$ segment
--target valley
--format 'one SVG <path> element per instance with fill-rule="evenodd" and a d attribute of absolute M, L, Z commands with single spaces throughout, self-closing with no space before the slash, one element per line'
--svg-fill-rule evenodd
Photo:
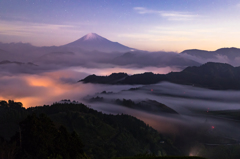
<path fill-rule="evenodd" d="M 239 120 L 240 73 L 239 66 L 235 64 L 239 57 L 237 48 L 230 48 L 220 49 L 215 52 L 205 52 L 193 50 L 186 50 L 181 53 L 173 52 L 151 52 L 134 49 L 106 39 L 94 33 L 90 33 L 76 41 L 62 46 L 38 47 L 22 43 L 0 43 L 0 91 L 2 120 L 0 125 L 1 129 L 0 134 L 7 142 L 18 132 L 17 123 L 23 120 L 29 115 L 35 112 L 39 118 L 41 113 L 46 114 L 58 128 L 62 125 L 71 133 L 76 130 L 85 145 L 84 151 L 90 158 L 107 158 L 133 156 L 144 153 L 160 156 L 198 156 L 212 159 L 216 159 L 220 156 L 226 156 L 230 159 L 235 159 L 238 155 L 240 137 Z M 16 108 L 4 101 L 12 100 L 22 102 L 21 108 Z M 225 61 L 219 61 L 219 56 L 224 56 Z M 133 121 L 142 124 L 142 127 L 135 123 L 129 124 Z M 141 136 L 136 136 L 135 132 L 139 132 Z"/>

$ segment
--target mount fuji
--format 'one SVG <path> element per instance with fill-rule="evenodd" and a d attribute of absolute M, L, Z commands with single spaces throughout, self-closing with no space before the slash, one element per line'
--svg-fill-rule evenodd
<path fill-rule="evenodd" d="M 102 52 L 128 52 L 136 49 L 131 48 L 123 45 L 117 42 L 113 42 L 95 33 L 90 33 L 77 40 L 68 44 L 64 45 L 64 47 L 77 48 L 79 48 L 88 51 L 92 51 L 96 50 Z"/>

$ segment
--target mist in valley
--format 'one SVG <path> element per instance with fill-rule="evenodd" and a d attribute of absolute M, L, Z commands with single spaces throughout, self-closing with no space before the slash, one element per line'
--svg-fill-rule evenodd
<path fill-rule="evenodd" d="M 240 159 L 240 70 L 239 25 L 236 21 L 240 5 L 236 0 L 226 2 L 222 1 L 210 2 L 205 1 L 175 0 L 149 1 L 137 0 L 109 1 L 111 0 L 97 1 L 26 1 L 18 2 L 3 0 L 0 3 L 0 99 L 3 119 L 10 122 L 9 130 L 4 122 L 0 123 L 1 133 L 10 140 L 9 132 L 14 133 L 11 124 L 16 126 L 14 107 L 18 111 L 19 119 L 34 109 L 23 109 L 32 107 L 43 106 L 43 108 L 54 108 L 47 106 L 74 106 L 71 113 L 68 107 L 65 112 L 60 112 L 51 116 L 57 119 L 55 125 L 65 115 L 67 123 L 71 130 L 75 130 L 72 123 L 76 121 L 76 127 L 87 126 L 79 132 L 83 134 L 94 130 L 89 140 L 87 154 L 94 159 L 104 158 L 101 154 L 117 157 L 146 150 L 141 154 L 148 155 L 152 152 L 160 156 L 168 155 L 197 156 L 213 159 Z M 126 114 L 144 121 L 137 132 L 141 132 L 138 139 L 129 132 L 126 121 L 131 119 L 121 114 Z M 8 151 L 6 143 L 0 136 L 0 159 L 4 151 Z M 104 119 L 102 114 L 94 110 L 104 113 L 109 123 L 105 121 L 96 121 L 96 119 Z M 75 112 L 76 105 L 84 108 L 84 112 Z M 148 125 L 155 129 L 148 136 L 146 132 L 150 132 Z M 125 141 L 116 146 L 115 142 L 119 139 Z M 126 123 L 119 126 L 120 119 Z M 133 146 L 128 150 L 131 141 Z M 103 130 L 98 130 L 100 124 Z M 176 152 L 166 154 L 171 150 Z M 117 125 L 111 125 L 111 121 Z M 53 157 L 59 157 L 57 153 Z M 9 114 L 4 112 L 10 110 Z M 154 135 L 160 138 L 155 139 Z M 79 103 L 83 103 L 87 108 Z M 90 141 L 92 137 L 94 142 Z"/>
<path fill-rule="evenodd" d="M 22 102 L 25 107 L 29 107 L 41 105 L 48 105 L 66 99 L 74 100 L 83 103 L 92 108 L 110 114 L 128 114 L 136 117 L 142 120 L 160 132 L 165 133 L 174 134 L 181 133 L 183 128 L 192 129 L 201 128 L 207 126 L 210 132 L 213 125 L 218 135 L 224 137 L 233 137 L 240 141 L 238 131 L 239 123 L 235 121 L 216 117 L 212 115 L 208 115 L 206 111 L 231 110 L 240 110 L 239 99 L 240 91 L 235 91 L 227 90 L 223 91 L 200 88 L 192 86 L 186 86 L 165 82 L 149 85 L 112 85 L 90 84 L 86 84 L 77 81 L 91 74 L 106 75 L 115 70 L 119 70 L 119 72 L 125 72 L 132 74 L 140 72 L 149 71 L 148 67 L 137 70 L 134 68 L 100 68 L 72 67 L 65 69 L 58 68 L 53 70 L 51 69 L 34 69 L 40 66 L 34 66 L 33 70 L 19 66 L 9 65 L 8 70 L 2 71 L 0 81 L 0 89 L 2 90 L 0 94 L 1 99 L 6 100 L 10 99 Z M 152 100 L 163 104 L 177 112 L 179 114 L 170 114 L 159 112 L 147 111 L 136 108 L 131 108 L 119 105 L 113 102 L 117 99 L 128 99 L 137 102 Z M 151 70 L 156 70 L 156 73 L 164 73 L 172 71 L 170 68 L 158 68 L 156 67 Z M 87 99 L 98 96 L 104 98 L 104 102 L 89 102 Z M 104 91 L 111 92 L 106 94 L 100 92 Z M 132 88 L 138 88 L 135 90 L 128 90 Z M 20 69 L 12 69 L 12 67 L 18 68 Z"/>
<path fill-rule="evenodd" d="M 176 146 L 182 147 L 181 151 L 186 155 L 199 155 L 202 150 L 201 145 L 223 145 L 228 144 L 232 145 L 233 141 L 239 143 L 240 141 L 240 125 L 239 121 L 222 116 L 217 116 L 210 113 L 218 111 L 240 110 L 240 91 L 236 90 L 212 90 L 204 88 L 195 87 L 194 85 L 182 85 L 164 82 L 148 85 L 122 85 L 86 84 L 78 81 L 92 74 L 106 76 L 112 73 L 124 72 L 130 75 L 148 72 L 152 72 L 158 74 L 166 74 L 172 72 L 179 72 L 189 66 L 198 66 L 209 61 L 228 63 L 236 66 L 238 62 L 239 57 L 230 60 L 227 56 L 218 55 L 207 58 L 199 57 L 184 53 L 168 52 L 149 52 L 136 50 L 127 52 L 114 52 L 88 51 L 65 46 L 59 47 L 35 47 L 29 44 L 0 44 L 6 51 L 1 50 L 0 71 L 0 100 L 13 100 L 21 102 L 25 108 L 51 104 L 65 99 L 80 102 L 85 104 L 89 107 L 107 114 L 128 114 L 138 118 L 148 124 L 159 132 L 168 136 L 172 139 Z M 158 108 L 158 103 L 163 104 L 174 113 L 167 113 Z M 120 105 L 117 101 L 131 101 L 137 105 L 134 106 Z M 138 104 L 145 103 L 154 103 L 157 105 L 138 107 Z M 94 98 L 104 100 L 92 102 Z"/>

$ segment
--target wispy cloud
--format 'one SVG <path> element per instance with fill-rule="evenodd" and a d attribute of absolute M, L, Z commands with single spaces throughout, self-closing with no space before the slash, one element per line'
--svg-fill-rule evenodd
<path fill-rule="evenodd" d="M 51 45 L 60 45 L 66 43 L 75 39 L 79 38 L 79 37 L 75 35 L 82 35 L 84 30 L 80 29 L 80 25 L 76 25 L 68 24 L 70 25 L 60 24 L 55 24 L 35 23 L 31 22 L 13 21 L 8 21 L 0 20 L 0 39 L 8 39 L 4 41 L 0 40 L 2 42 L 30 42 L 34 45 L 46 46 Z M 41 39 L 46 39 L 44 40 Z"/>
<path fill-rule="evenodd" d="M 240 3 L 238 3 L 237 2 L 236 7 L 240 8 Z"/>
<path fill-rule="evenodd" d="M 184 21 L 193 20 L 198 17 L 199 17 L 199 15 L 190 13 L 188 12 L 182 12 L 170 11 L 154 10 L 149 9 L 142 7 L 134 7 L 134 10 L 138 12 L 140 14 L 156 14 L 171 21 Z"/>
<path fill-rule="evenodd" d="M 45 32 L 49 32 L 62 31 L 76 30 L 74 25 L 65 25 L 49 24 L 33 23 L 29 22 L 13 21 L 1 21 L 0 19 L 0 34 L 10 35 L 21 36 L 28 36 L 37 34 Z"/>

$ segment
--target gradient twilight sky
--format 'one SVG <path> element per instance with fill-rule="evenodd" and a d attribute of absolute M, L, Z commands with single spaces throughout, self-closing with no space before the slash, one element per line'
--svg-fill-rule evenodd
<path fill-rule="evenodd" d="M 181 51 L 194 48 L 199 49 L 214 50 L 224 47 L 240 47 L 240 0 L 0 0 L 0 42 L 27 42 L 37 46 L 63 45 L 76 40 L 88 33 L 94 32 L 112 41 L 116 41 L 127 46 L 139 49 L 151 51 L 158 51 L 162 50 L 169 51 Z"/>

